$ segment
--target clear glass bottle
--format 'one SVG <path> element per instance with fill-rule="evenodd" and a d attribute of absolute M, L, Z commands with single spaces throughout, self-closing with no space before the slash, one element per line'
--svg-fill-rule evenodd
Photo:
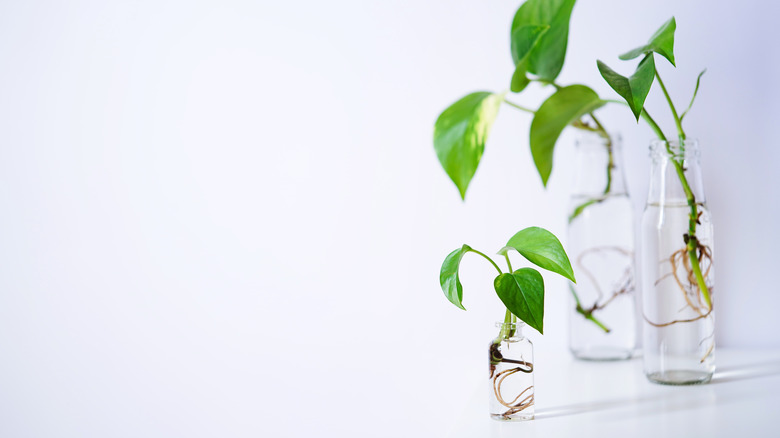
<path fill-rule="evenodd" d="M 568 231 L 568 251 L 578 282 L 570 285 L 569 348 L 576 358 L 588 360 L 618 360 L 630 358 L 636 346 L 637 334 L 634 270 L 634 232 L 633 209 L 624 180 L 619 136 L 604 137 L 594 133 L 580 136 L 577 141 L 577 165 L 570 203 Z"/>
<path fill-rule="evenodd" d="M 530 340 L 522 335 L 522 328 L 525 324 L 521 322 L 515 323 L 499 322 L 495 324 L 500 330 L 499 336 L 490 343 L 489 350 L 490 383 L 489 394 L 489 406 L 491 418 L 498 420 L 529 420 L 534 418 L 534 383 L 533 346 Z"/>
<path fill-rule="evenodd" d="M 679 385 L 705 383 L 710 381 L 715 368 L 714 357 L 714 320 L 712 296 L 714 282 L 713 259 L 713 230 L 710 213 L 707 209 L 702 185 L 698 143 L 692 139 L 682 143 L 655 141 L 651 144 L 652 170 L 647 204 L 641 222 L 640 266 L 643 326 L 644 371 L 649 380 L 657 383 Z"/>

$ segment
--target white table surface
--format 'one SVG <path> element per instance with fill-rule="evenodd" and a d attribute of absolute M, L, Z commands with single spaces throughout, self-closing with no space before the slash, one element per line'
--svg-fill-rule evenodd
<path fill-rule="evenodd" d="M 643 375 L 641 357 L 627 361 L 602 363 L 578 361 L 567 355 L 536 354 L 536 418 L 530 421 L 518 422 L 501 422 L 490 419 L 487 412 L 487 383 L 473 394 L 468 406 L 464 406 L 462 420 L 450 431 L 452 437 L 600 437 L 780 437 L 780 350 L 739 350 L 717 349 L 716 354 L 717 369 L 711 383 L 697 386 L 667 386 L 650 383 Z"/>

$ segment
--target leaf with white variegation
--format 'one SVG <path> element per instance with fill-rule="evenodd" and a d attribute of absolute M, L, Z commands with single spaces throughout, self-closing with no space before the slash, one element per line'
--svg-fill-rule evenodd
<path fill-rule="evenodd" d="M 438 158 L 445 171 L 458 188 L 461 198 L 465 200 L 465 193 L 482 157 L 484 146 L 504 95 L 487 92 L 475 92 L 464 97 L 453 104 L 442 112 L 435 123 L 434 134 L 434 147 Z"/>

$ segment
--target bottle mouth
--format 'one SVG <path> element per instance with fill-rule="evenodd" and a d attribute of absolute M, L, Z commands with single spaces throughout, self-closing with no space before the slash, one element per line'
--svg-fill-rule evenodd
<path fill-rule="evenodd" d="M 661 157 L 684 158 L 698 157 L 700 153 L 697 139 L 687 139 L 681 142 L 678 140 L 665 141 L 656 139 L 651 141 L 649 151 L 651 157 Z"/>
<path fill-rule="evenodd" d="M 500 321 L 495 323 L 496 328 L 503 328 L 505 327 L 511 329 L 515 329 L 524 327 L 526 324 L 523 322 L 518 320 L 516 323 L 508 323 Z"/>

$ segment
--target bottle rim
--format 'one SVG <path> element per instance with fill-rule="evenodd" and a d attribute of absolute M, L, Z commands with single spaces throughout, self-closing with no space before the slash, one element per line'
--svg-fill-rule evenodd
<path fill-rule="evenodd" d="M 700 152 L 698 139 L 690 138 L 681 142 L 678 140 L 662 140 L 656 139 L 651 141 L 649 149 L 650 156 L 677 157 L 677 158 L 690 157 L 698 157 Z"/>
<path fill-rule="evenodd" d="M 512 328 L 521 328 L 527 325 L 523 322 L 519 320 L 515 323 L 508 323 L 501 321 L 495 322 L 495 326 L 499 328 L 507 327 L 511 329 Z"/>

